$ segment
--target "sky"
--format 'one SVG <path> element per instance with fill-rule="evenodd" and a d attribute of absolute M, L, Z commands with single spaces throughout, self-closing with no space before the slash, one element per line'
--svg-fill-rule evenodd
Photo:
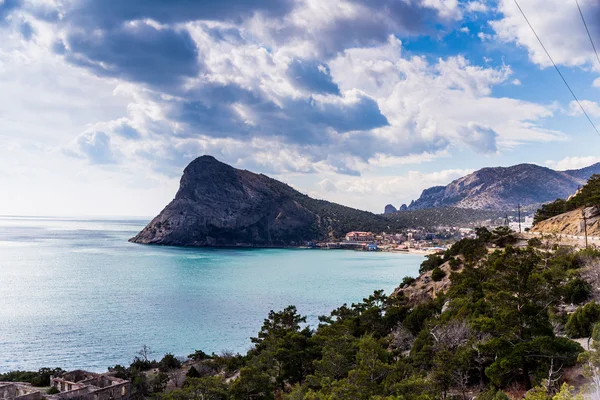
<path fill-rule="evenodd" d="M 0 215 L 71 216 L 155 216 L 175 195 L 184 166 L 205 153 L 236 167 L 270 175 L 311 196 L 374 212 L 383 212 L 384 205 L 409 203 L 428 187 L 444 184 L 482 167 L 533 163 L 561 170 L 583 167 L 600 161 L 600 137 L 584 117 L 512 0 L 55 0 L 0 0 Z M 521 7 L 593 121 L 600 127 L 600 67 L 574 0 L 518 0 Z M 600 49 L 600 1 L 578 0 L 596 46 Z"/>

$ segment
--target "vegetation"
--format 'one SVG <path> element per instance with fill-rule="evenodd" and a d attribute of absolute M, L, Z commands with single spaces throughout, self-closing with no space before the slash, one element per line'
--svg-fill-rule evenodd
<path fill-rule="evenodd" d="M 553 202 L 543 205 L 537 211 L 534 217 L 534 224 L 547 219 L 566 212 L 572 211 L 580 207 L 589 206 L 600 206 L 600 175 L 597 174 L 592 176 L 584 186 L 573 196 L 567 200 L 562 199 L 558 199 Z"/>
<path fill-rule="evenodd" d="M 294 306 L 269 313 L 256 337 L 252 338 L 253 348 L 245 355 L 227 353 L 209 355 L 201 351 L 193 352 L 186 363 L 168 353 L 159 362 L 151 358 L 149 348 L 143 347 L 129 367 L 115 366 L 110 369 L 118 376 L 132 380 L 133 399 L 152 398 L 171 400 L 217 399 L 358 400 L 427 400 L 453 398 L 507 399 L 506 392 L 527 392 L 526 399 L 579 399 L 572 387 L 563 384 L 562 373 L 578 362 L 584 365 L 589 376 L 598 378 L 600 351 L 584 352 L 579 344 L 562 335 L 563 330 L 570 337 L 593 337 L 593 348 L 600 348 L 600 306 L 594 302 L 582 305 L 570 317 L 564 314 L 565 303 L 586 303 L 592 294 L 582 272 L 591 260 L 596 263 L 600 257 L 597 251 L 576 251 L 565 247 L 542 248 L 538 246 L 512 247 L 512 232 L 502 230 L 477 229 L 477 238 L 461 240 L 443 254 L 427 258 L 424 269 L 432 265 L 432 278 L 442 272 L 439 263 L 460 260 L 461 269 L 449 272 L 450 287 L 447 293 L 437 293 L 437 297 L 416 301 L 404 296 L 402 291 L 391 297 L 379 290 L 355 304 L 345 304 L 319 319 L 319 325 L 313 330 Z M 23 380 L 18 371 L 0 376 L 0 380 L 8 380 L 5 375 Z"/>
<path fill-rule="evenodd" d="M 26 382 L 38 387 L 50 386 L 50 376 L 61 376 L 65 371 L 59 368 L 42 368 L 37 371 L 11 371 L 0 375 L 0 381 L 9 382 Z"/>
<path fill-rule="evenodd" d="M 593 327 L 596 322 L 600 321 L 600 305 L 594 302 L 591 302 L 582 307 L 578 308 L 569 318 L 567 323 L 565 326 L 565 331 L 571 338 L 586 338 L 591 336 Z"/>
<path fill-rule="evenodd" d="M 587 287 L 578 272 L 590 255 L 561 248 L 549 252 L 533 246 L 521 249 L 511 247 L 510 232 L 481 230 L 476 238 L 459 242 L 444 254 L 428 258 L 424 264 L 437 274 L 440 260 L 464 260 L 462 271 L 450 273 L 451 286 L 448 293 L 414 304 L 401 294 L 389 298 L 378 290 L 358 304 L 344 305 L 320 318 L 319 326 L 313 331 L 293 306 L 269 314 L 257 336 L 252 339 L 254 346 L 246 356 L 193 354 L 194 367 L 188 370 L 186 384 L 161 396 L 169 400 L 208 399 L 376 399 L 385 400 L 410 399 L 467 398 L 478 392 L 481 399 L 506 399 L 505 390 L 529 390 L 527 399 L 575 399 L 577 395 L 571 387 L 561 384 L 562 371 L 585 357 L 590 358 L 577 343 L 555 334 L 557 327 L 553 325 L 561 303 L 588 299 Z M 566 331 L 588 336 L 599 316 L 595 313 L 600 306 L 589 302 L 568 319 Z M 488 254 L 486 246 L 507 246 Z"/>
<path fill-rule="evenodd" d="M 432 280 L 436 282 L 441 281 L 446 275 L 446 274 L 443 270 L 438 267 L 434 268 L 431 275 Z"/>

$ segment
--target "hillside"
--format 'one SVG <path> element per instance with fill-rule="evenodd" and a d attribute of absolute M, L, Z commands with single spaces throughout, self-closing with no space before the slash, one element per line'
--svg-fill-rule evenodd
<path fill-rule="evenodd" d="M 564 213 L 555 216 L 539 222 L 532 229 L 533 232 L 552 233 L 567 235 L 573 235 L 580 236 L 584 235 L 583 214 L 587 221 L 587 232 L 588 236 L 600 236 L 600 208 L 596 207 L 587 207 L 585 208 L 580 208 Z"/>
<path fill-rule="evenodd" d="M 301 245 L 308 241 L 324 240 L 343 237 L 347 231 L 360 230 L 378 232 L 397 229 L 395 221 L 371 213 L 350 208 L 326 201 L 313 199 L 274 179 L 245 170 L 236 169 L 209 156 L 202 156 L 190 163 L 185 169 L 175 199 L 137 235 L 129 241 L 136 243 L 187 246 L 252 246 L 261 247 Z"/>
<path fill-rule="evenodd" d="M 582 169 L 565 171 L 557 171 L 544 167 L 532 164 L 521 164 L 509 167 L 484 168 L 456 180 L 445 186 L 432 187 L 423 191 L 419 199 L 413 201 L 408 207 L 412 210 L 439 207 L 454 207 L 485 210 L 510 210 L 515 209 L 517 204 L 524 206 L 530 206 L 539 205 L 560 198 L 565 198 L 573 193 L 590 178 L 593 174 L 600 173 L 600 162 Z"/>
<path fill-rule="evenodd" d="M 385 217 L 394 223 L 394 226 L 400 226 L 414 228 L 420 227 L 429 228 L 433 228 L 443 226 L 457 226 L 461 227 L 476 226 L 493 219 L 504 218 L 506 213 L 494 210 L 478 210 L 454 207 L 440 207 L 435 208 L 408 210 L 385 214 Z"/>

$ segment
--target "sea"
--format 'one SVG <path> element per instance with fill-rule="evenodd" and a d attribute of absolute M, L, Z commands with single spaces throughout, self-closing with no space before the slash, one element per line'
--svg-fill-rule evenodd
<path fill-rule="evenodd" d="M 279 310 L 294 304 L 311 327 L 317 327 L 319 317 L 342 305 L 360 301 L 380 288 L 389 294 L 405 276 L 416 276 L 423 256 L 417 255 L 341 250 L 287 249 L 232 249 L 182 248 L 133 244 L 126 241 L 145 226 L 149 219 L 111 219 L 0 217 L 0 372 L 15 370 L 36 370 L 42 367 L 60 367 L 64 369 L 83 369 L 100 372 L 115 364 L 128 365 L 143 345 L 149 346 L 153 357 L 160 359 L 167 352 L 183 357 L 199 349 L 209 353 L 236 352 L 245 353 L 251 346 L 251 337 L 256 335 L 270 310 Z"/>

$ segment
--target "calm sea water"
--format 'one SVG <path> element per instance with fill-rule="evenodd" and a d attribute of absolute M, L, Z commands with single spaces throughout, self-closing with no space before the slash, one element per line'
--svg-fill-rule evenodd
<path fill-rule="evenodd" d="M 0 372 L 16 369 L 37 369 L 44 366 L 101 371 L 117 363 L 128 364 L 143 344 L 149 345 L 157 359 L 167 352 L 184 356 L 199 348 L 207 352 L 227 350 L 245 352 L 250 346 L 250 337 L 256 335 L 269 311 L 282 309 L 289 304 L 296 305 L 312 326 L 316 326 L 318 317 L 345 303 L 357 302 L 378 288 L 390 293 L 406 275 L 416 275 L 422 256 L 331 250 L 281 250 L 185 249 L 131 244 L 126 241 L 141 229 L 147 221 L 135 220 L 99 220 L 12 218 L 0 218 Z"/>

